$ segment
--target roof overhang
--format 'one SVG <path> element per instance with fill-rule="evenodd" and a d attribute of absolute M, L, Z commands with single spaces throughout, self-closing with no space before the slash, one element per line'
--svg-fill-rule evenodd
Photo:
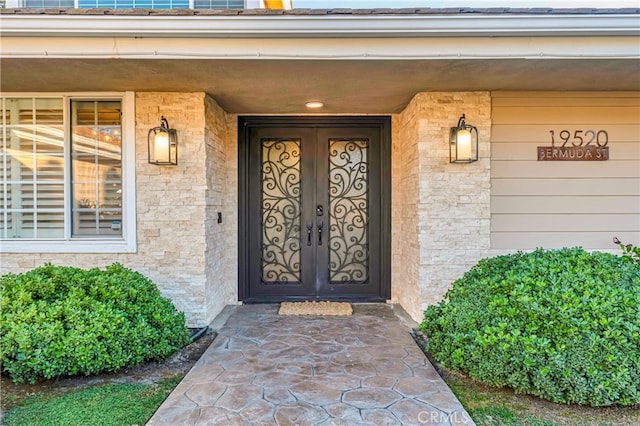
<path fill-rule="evenodd" d="M 194 15 L 195 11 L 156 13 L 152 15 L 88 14 L 70 10 L 64 14 L 0 14 L 2 85 L 3 91 L 85 91 L 89 90 L 204 91 L 213 95 L 227 111 L 243 113 L 301 113 L 306 99 L 322 99 L 329 113 L 387 113 L 400 111 L 415 93 L 422 91 L 513 90 L 640 90 L 640 10 L 603 13 L 433 13 L 342 14 L 324 15 L 304 14 Z"/>

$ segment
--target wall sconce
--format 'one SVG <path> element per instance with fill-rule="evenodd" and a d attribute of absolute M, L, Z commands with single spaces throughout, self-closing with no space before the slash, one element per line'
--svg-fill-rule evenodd
<path fill-rule="evenodd" d="M 148 161 L 150 164 L 161 165 L 177 165 L 177 130 L 169 128 L 168 122 L 164 116 L 162 116 L 160 126 L 150 129 L 148 135 Z"/>
<path fill-rule="evenodd" d="M 476 127 L 471 125 L 466 124 L 465 119 L 464 113 L 459 119 L 457 127 L 452 127 L 450 130 L 450 163 L 470 163 L 478 160 L 478 132 Z"/>

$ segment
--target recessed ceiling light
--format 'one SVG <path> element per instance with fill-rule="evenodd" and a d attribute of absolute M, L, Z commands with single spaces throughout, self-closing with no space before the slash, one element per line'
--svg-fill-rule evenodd
<path fill-rule="evenodd" d="M 308 101 L 310 102 L 306 102 L 305 105 L 308 108 L 322 108 L 324 105 L 324 103 L 319 101 Z"/>

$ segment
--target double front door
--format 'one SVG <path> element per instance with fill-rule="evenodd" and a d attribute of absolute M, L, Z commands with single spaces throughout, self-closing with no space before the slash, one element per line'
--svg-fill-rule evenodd
<path fill-rule="evenodd" d="M 388 198 L 388 157 L 388 119 L 269 119 L 256 117 L 241 120 L 240 144 L 241 184 L 241 250 L 246 256 L 241 261 L 241 296 L 246 301 L 310 300 L 319 299 L 382 300 L 388 297 L 388 203 L 383 202 Z"/>

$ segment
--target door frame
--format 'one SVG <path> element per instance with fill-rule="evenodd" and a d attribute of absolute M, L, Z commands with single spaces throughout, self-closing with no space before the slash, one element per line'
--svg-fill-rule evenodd
<path fill-rule="evenodd" d="M 370 208 L 378 208 L 380 212 L 380 270 L 379 297 L 353 300 L 347 296 L 341 299 L 352 301 L 370 301 L 383 302 L 391 298 L 391 116 L 238 116 L 238 300 L 247 303 L 273 302 L 283 300 L 279 296 L 278 300 L 262 297 L 252 297 L 250 293 L 248 272 L 249 264 L 248 214 L 249 198 L 249 140 L 251 128 L 286 127 L 377 127 L 380 132 L 380 201 L 371 200 Z M 296 297 L 286 298 L 295 302 Z"/>

